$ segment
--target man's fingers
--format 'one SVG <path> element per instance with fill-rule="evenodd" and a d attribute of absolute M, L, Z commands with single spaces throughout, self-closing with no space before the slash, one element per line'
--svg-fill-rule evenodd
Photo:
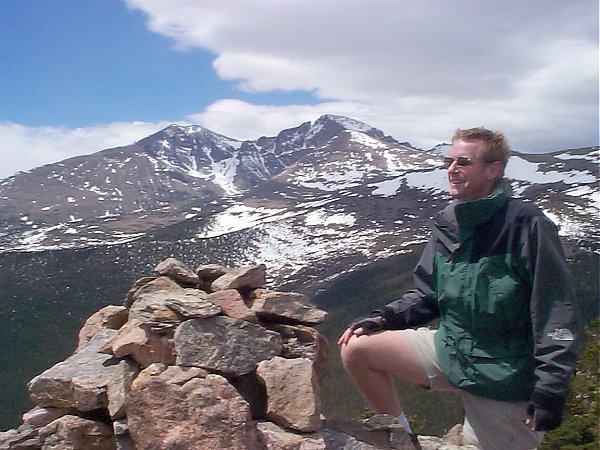
<path fill-rule="evenodd" d="M 352 331 L 349 327 L 348 329 L 346 329 L 339 339 L 337 343 L 339 345 L 346 345 L 351 336 L 353 332 Z"/>
<path fill-rule="evenodd" d="M 337 343 L 339 345 L 344 345 L 348 343 L 350 339 L 353 335 L 358 336 L 365 334 L 363 329 L 364 328 L 360 327 L 354 330 L 350 328 L 346 329 L 345 331 L 339 339 Z"/>

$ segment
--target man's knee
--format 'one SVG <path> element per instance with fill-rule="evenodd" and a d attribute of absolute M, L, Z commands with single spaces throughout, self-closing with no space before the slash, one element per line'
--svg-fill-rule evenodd
<path fill-rule="evenodd" d="M 364 363 L 364 355 L 365 349 L 363 343 L 366 339 L 354 336 L 350 338 L 347 344 L 341 346 L 340 351 L 341 359 L 344 366 L 347 370 L 355 364 L 362 359 Z"/>
<path fill-rule="evenodd" d="M 368 367 L 372 358 L 372 353 L 377 351 L 375 339 L 370 336 L 352 336 L 347 344 L 342 346 L 340 351 L 341 353 L 341 359 L 343 364 L 347 371 L 352 371 L 352 369 L 358 367 L 363 368 Z"/>
<path fill-rule="evenodd" d="M 368 336 L 352 337 L 345 346 L 341 347 L 341 358 L 346 371 L 352 374 L 370 369 L 394 375 L 425 386 L 429 386 L 429 379 L 420 357 L 411 340 L 406 330 L 402 331 L 386 331 Z"/>

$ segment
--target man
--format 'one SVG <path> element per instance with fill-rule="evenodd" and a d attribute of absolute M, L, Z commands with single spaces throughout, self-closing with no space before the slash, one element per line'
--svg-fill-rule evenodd
<path fill-rule="evenodd" d="M 531 204 L 510 197 L 509 189 L 502 181 L 510 150 L 502 134 L 481 128 L 456 131 L 449 155 L 445 160 L 452 203 L 432 219 L 430 239 L 414 271 L 415 288 L 399 299 L 354 322 L 339 338 L 344 366 L 362 395 L 376 412 L 393 415 L 420 447 L 403 412 L 391 379 L 394 375 L 431 389 L 459 391 L 463 400 L 465 413 L 462 441 L 484 449 L 515 450 L 535 448 L 542 440 L 543 433 L 560 425 L 565 396 L 581 349 L 582 323 L 574 302 L 571 279 L 556 229 L 540 210 Z M 425 328 L 411 329 L 440 317 L 438 331 Z"/>

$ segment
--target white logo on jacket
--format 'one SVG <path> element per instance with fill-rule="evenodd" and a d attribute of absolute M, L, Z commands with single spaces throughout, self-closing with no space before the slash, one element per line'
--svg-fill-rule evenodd
<path fill-rule="evenodd" d="M 572 333 L 569 329 L 563 328 L 556 328 L 553 332 L 549 332 L 547 335 L 553 339 L 551 340 L 558 341 L 570 341 L 574 340 L 574 337 Z"/>

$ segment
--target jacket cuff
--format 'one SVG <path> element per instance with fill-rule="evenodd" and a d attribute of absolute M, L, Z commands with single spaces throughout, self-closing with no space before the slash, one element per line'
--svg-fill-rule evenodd
<path fill-rule="evenodd" d="M 396 315 L 393 309 L 386 305 L 372 312 L 370 316 L 379 316 L 383 317 L 386 329 L 390 329 L 392 330 L 399 329 L 403 328 L 401 323 L 399 323 Z"/>
<path fill-rule="evenodd" d="M 529 402 L 534 405 L 535 408 L 558 413 L 561 414 L 564 407 L 565 402 L 565 398 L 561 396 L 554 394 L 538 388 L 535 388 L 532 393 L 529 399 Z"/>

